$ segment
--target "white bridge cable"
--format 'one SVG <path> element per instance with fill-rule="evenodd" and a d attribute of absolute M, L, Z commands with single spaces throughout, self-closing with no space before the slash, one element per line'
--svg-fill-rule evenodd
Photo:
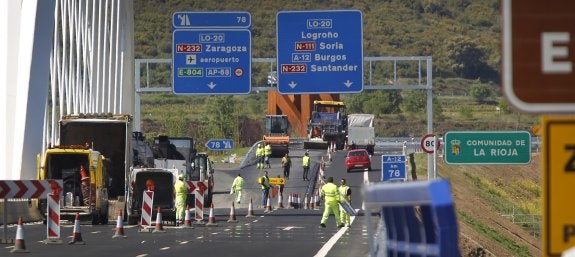
<path fill-rule="evenodd" d="M 126 15 L 132 11 L 126 10 L 132 6 L 131 1 L 111 0 L 56 0 L 54 14 L 54 33 L 52 50 L 50 56 L 50 91 L 47 96 L 44 131 L 44 149 L 49 144 L 53 145 L 58 143 L 59 128 L 58 123 L 62 116 L 73 114 L 88 113 L 110 113 L 117 114 L 127 109 L 122 104 L 131 102 L 123 100 L 124 77 L 122 72 L 131 70 L 123 68 L 124 64 L 133 65 L 125 60 L 134 54 L 126 55 L 124 51 L 134 49 L 125 45 L 133 40 L 123 38 L 134 34 L 128 30 L 133 26 L 128 23 L 133 21 Z"/>

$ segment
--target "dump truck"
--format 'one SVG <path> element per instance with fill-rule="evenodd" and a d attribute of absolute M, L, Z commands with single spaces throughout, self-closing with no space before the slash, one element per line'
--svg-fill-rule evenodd
<path fill-rule="evenodd" d="M 266 115 L 264 123 L 265 131 L 263 138 L 263 142 L 267 145 L 269 144 L 271 147 L 271 155 L 274 157 L 281 157 L 289 152 L 289 142 L 290 138 L 288 134 L 288 129 L 289 123 L 287 115 Z"/>
<path fill-rule="evenodd" d="M 350 149 L 366 149 L 370 155 L 374 155 L 375 142 L 374 119 L 375 116 L 372 114 L 349 114 L 347 117 L 348 123 L 348 127 L 347 144 Z"/>
<path fill-rule="evenodd" d="M 59 179 L 63 180 L 63 186 L 62 190 L 63 198 L 60 207 L 60 215 L 63 219 L 74 220 L 76 212 L 81 220 L 91 220 L 92 224 L 108 224 L 108 210 L 109 204 L 108 197 L 108 183 L 109 177 L 107 172 L 110 166 L 110 162 L 99 152 L 91 149 L 89 145 L 70 145 L 68 146 L 58 146 L 54 148 L 47 149 L 38 159 L 38 178 L 42 180 L 47 179 Z M 45 218 L 47 214 L 47 206 L 46 199 L 40 199 L 38 202 L 38 208 Z"/>
<path fill-rule="evenodd" d="M 347 135 L 347 116 L 345 112 L 345 103 L 341 101 L 329 101 L 315 100 L 313 103 L 313 110 L 308 125 L 307 135 L 308 139 L 304 143 L 304 149 L 327 149 L 330 145 L 335 143 L 336 149 L 343 149 Z"/>
<path fill-rule="evenodd" d="M 62 116 L 59 122 L 59 137 L 56 141 L 57 143 L 39 156 L 38 177 L 45 179 L 65 179 L 70 176 L 72 190 L 77 190 L 78 178 L 81 178 L 80 165 L 90 173 L 90 179 L 96 181 L 92 192 L 96 192 L 96 202 L 88 205 L 95 205 L 96 210 L 81 212 L 82 216 L 92 215 L 93 223 L 107 223 L 109 216 L 104 214 L 109 206 L 113 210 L 125 210 L 124 198 L 128 190 L 126 180 L 133 162 L 132 135 L 132 116 L 124 114 L 105 114 L 79 114 Z M 79 191 L 69 191 L 74 198 L 79 197 Z M 98 198 L 106 198 L 107 202 L 102 202 L 102 208 L 98 202 Z M 45 207 L 40 201 L 39 207 L 44 214 Z M 75 158 L 91 161 L 71 161 Z M 102 158 L 102 165 L 98 164 L 97 158 Z M 62 213 L 66 215 L 69 211 L 63 209 Z"/>

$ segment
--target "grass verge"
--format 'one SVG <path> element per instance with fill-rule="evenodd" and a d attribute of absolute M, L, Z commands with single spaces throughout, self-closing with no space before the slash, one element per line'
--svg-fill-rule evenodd
<path fill-rule="evenodd" d="M 532 257 L 527 247 L 519 245 L 512 240 L 504 236 L 497 231 L 493 229 L 488 227 L 479 221 L 462 211 L 458 210 L 458 215 L 460 220 L 471 226 L 475 230 L 480 233 L 494 241 L 499 243 L 501 246 L 514 253 L 514 256 L 525 257 Z"/>

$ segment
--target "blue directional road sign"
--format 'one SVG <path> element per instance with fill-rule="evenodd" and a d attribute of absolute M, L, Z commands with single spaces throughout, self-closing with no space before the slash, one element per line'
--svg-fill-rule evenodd
<path fill-rule="evenodd" d="M 406 155 L 382 155 L 382 172 L 381 181 L 387 181 L 400 179 L 405 180 L 407 179 L 406 169 L 406 165 L 405 163 L 406 159 Z"/>
<path fill-rule="evenodd" d="M 251 90 L 251 32 L 247 29 L 176 29 L 173 33 L 172 71 L 173 83 L 173 90 L 175 94 L 248 94 Z"/>
<path fill-rule="evenodd" d="M 181 28 L 212 28 L 216 27 L 223 28 L 249 28 L 251 25 L 251 16 L 249 12 L 173 12 L 173 23 L 172 25 L 174 29 Z"/>
<path fill-rule="evenodd" d="M 283 94 L 349 93 L 359 92 L 363 91 L 363 50 L 362 27 L 362 13 L 357 10 L 342 10 L 338 11 L 309 11 L 277 12 L 277 53 L 278 91 Z"/>
<path fill-rule="evenodd" d="M 204 145 L 210 150 L 233 150 L 234 148 L 234 141 L 231 139 L 211 139 Z"/>

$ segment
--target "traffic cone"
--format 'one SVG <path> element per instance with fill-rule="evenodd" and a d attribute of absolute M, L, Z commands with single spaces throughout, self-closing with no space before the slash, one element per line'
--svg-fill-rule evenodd
<path fill-rule="evenodd" d="M 310 209 L 314 210 L 315 208 L 315 194 L 312 194 L 310 197 Z"/>
<path fill-rule="evenodd" d="M 280 193 L 278 196 L 278 204 L 276 209 L 282 209 L 284 208 L 283 203 L 283 197 Z"/>
<path fill-rule="evenodd" d="M 162 219 L 161 210 L 159 206 L 157 209 L 157 215 L 155 227 L 152 233 L 163 233 L 167 232 L 163 229 Z"/>
<path fill-rule="evenodd" d="M 80 227 L 79 213 L 77 212 L 76 214 L 73 231 L 72 240 L 68 243 L 71 244 L 80 244 L 84 245 L 85 243 L 82 238 L 81 234 Z"/>
<path fill-rule="evenodd" d="M 118 215 L 116 228 L 114 236 L 111 238 L 115 238 L 120 237 L 126 238 L 125 234 L 124 236 L 123 221 L 122 212 L 123 211 L 119 210 L 119 214 Z"/>
<path fill-rule="evenodd" d="M 304 200 L 304 209 L 309 209 L 308 195 L 306 194 L 305 193 Z"/>
<path fill-rule="evenodd" d="M 344 143 L 344 150 L 347 150 L 348 149 L 347 142 L 346 140 Z"/>
<path fill-rule="evenodd" d="M 253 207 L 252 199 L 250 199 L 250 202 L 248 206 L 248 212 L 246 216 L 247 217 L 255 217 Z"/>
<path fill-rule="evenodd" d="M 213 211 L 214 206 L 212 202 L 210 209 L 208 221 L 206 224 L 206 226 L 218 226 L 218 223 L 217 225 L 216 221 Z"/>
<path fill-rule="evenodd" d="M 268 193 L 267 202 L 266 200 L 266 205 L 264 213 L 268 213 L 273 211 L 272 210 L 271 205 L 270 200 L 271 202 L 270 197 Z"/>
<path fill-rule="evenodd" d="M 229 218 L 227 222 L 231 223 L 235 223 L 238 222 L 236 218 L 235 211 L 235 205 L 233 201 L 232 203 L 232 207 L 231 205 L 230 211 Z"/>
<path fill-rule="evenodd" d="M 287 208 L 292 209 L 294 208 L 293 204 L 293 200 L 292 195 L 293 194 L 289 193 L 288 198 L 288 203 Z"/>
<path fill-rule="evenodd" d="M 191 215 L 189 210 L 189 206 L 186 206 L 185 213 L 185 218 L 183 226 L 185 228 L 193 228 L 191 221 Z"/>
<path fill-rule="evenodd" d="M 10 251 L 13 253 L 26 253 L 30 252 L 26 249 L 25 243 L 25 239 L 24 238 L 25 236 L 22 223 L 22 217 L 20 216 L 18 220 L 18 222 L 16 236 L 14 244 L 14 248 Z"/>
<path fill-rule="evenodd" d="M 332 152 L 328 153 L 328 159 L 331 163 L 332 160 L 332 156 L 331 153 Z"/>

